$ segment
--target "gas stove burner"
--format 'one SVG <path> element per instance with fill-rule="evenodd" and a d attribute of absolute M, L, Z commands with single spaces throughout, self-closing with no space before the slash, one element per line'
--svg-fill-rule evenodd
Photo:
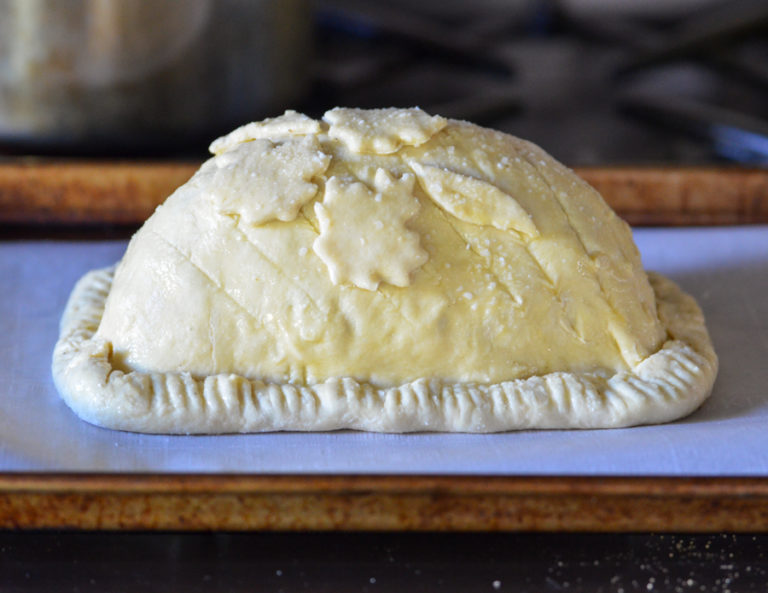
<path fill-rule="evenodd" d="M 727 162 L 761 166 L 768 165 L 768 3 L 764 0 L 686 0 L 682 3 L 700 8 L 674 13 L 665 2 L 642 3 L 642 13 L 630 14 L 625 7 L 639 3 L 603 3 L 596 0 L 434 0 L 414 3 L 410 0 L 314 0 L 315 41 L 312 52 L 302 52 L 300 61 L 311 66 L 311 82 L 301 100 L 284 99 L 267 110 L 184 135 L 181 131 L 130 135 L 147 127 L 131 127 L 119 143 L 77 143 L 67 136 L 64 140 L 16 137 L 7 132 L 0 137 L 0 153 L 139 158 L 144 157 L 202 158 L 211 138 L 250 118 L 270 117 L 292 107 L 317 117 L 334 106 L 383 107 L 418 107 L 456 119 L 465 119 L 534 141 L 571 166 L 618 164 L 707 164 Z M 233 72 L 256 70 L 258 65 L 233 51 L 227 67 Z M 224 85 L 240 105 L 259 98 L 236 85 Z M 226 99 L 218 96 L 210 108 L 226 112 Z M 201 103 L 195 93 L 187 93 L 188 108 Z M 205 80 L 205 89 L 216 88 L 215 80 Z"/>
<path fill-rule="evenodd" d="M 308 106 L 318 112 L 335 103 L 368 107 L 416 105 L 450 117 L 475 121 L 535 141 L 572 165 L 657 162 L 698 163 L 729 161 L 752 165 L 768 164 L 768 80 L 767 3 L 753 0 L 711 4 L 685 15 L 633 16 L 576 13 L 567 2 L 526 2 L 523 9 L 491 10 L 484 4 L 458 18 L 454 12 L 444 18 L 427 16 L 400 2 L 367 3 L 337 0 L 318 3 L 319 42 L 316 64 L 316 92 Z"/>

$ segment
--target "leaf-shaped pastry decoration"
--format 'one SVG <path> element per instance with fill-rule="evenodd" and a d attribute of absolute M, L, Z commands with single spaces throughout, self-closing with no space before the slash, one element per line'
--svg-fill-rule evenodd
<path fill-rule="evenodd" d="M 258 139 L 266 139 L 300 135 L 318 134 L 321 130 L 320 122 L 305 115 L 292 110 L 287 110 L 283 115 L 258 122 L 249 123 L 238 128 L 226 135 L 217 139 L 210 145 L 209 151 L 217 156 L 243 143 Z"/>
<path fill-rule="evenodd" d="M 532 238 L 537 237 L 539 233 L 530 216 L 515 199 L 494 185 L 482 180 L 433 165 L 425 165 L 410 160 L 409 165 L 416 174 L 424 191 L 443 209 L 463 221 L 479 225 L 492 226 L 501 230 L 513 230 Z"/>
<path fill-rule="evenodd" d="M 260 224 L 273 220 L 289 221 L 295 219 L 301 207 L 317 194 L 317 185 L 310 180 L 325 171 L 330 163 L 331 156 L 322 152 L 315 136 L 308 136 L 301 139 L 290 139 L 276 145 L 264 138 L 245 143 L 214 158 L 212 163 L 216 166 L 206 168 L 209 179 L 207 186 L 219 210 L 225 214 L 237 214 L 248 224 Z"/>
<path fill-rule="evenodd" d="M 323 202 L 315 204 L 321 234 L 314 242 L 313 249 L 326 265 L 334 284 L 348 282 L 363 289 L 376 290 L 381 281 L 402 287 L 410 284 L 410 273 L 428 260 L 428 254 L 420 247 L 418 234 L 406 228 L 405 223 L 418 212 L 419 202 L 412 194 L 415 178 L 409 173 L 396 180 L 385 169 L 378 169 L 374 179 L 374 191 L 361 182 L 334 176 L 327 180 Z"/>
<path fill-rule="evenodd" d="M 330 124 L 329 137 L 341 140 L 351 150 L 358 153 L 389 154 L 397 152 L 402 146 L 418 146 L 424 143 L 447 125 L 447 120 L 439 116 L 431 116 L 419 108 L 401 109 L 392 108 L 367 110 L 348 108 L 336 108 L 325 113 L 323 119 Z"/>

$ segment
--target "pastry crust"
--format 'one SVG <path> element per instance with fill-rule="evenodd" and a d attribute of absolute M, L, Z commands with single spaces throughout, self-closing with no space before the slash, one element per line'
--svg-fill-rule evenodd
<path fill-rule="evenodd" d="M 353 429 L 394 432 L 423 431 L 488 432 L 532 428 L 597 428 L 669 421 L 693 411 L 710 392 L 717 364 L 698 306 L 670 282 L 654 275 L 650 284 L 628 226 L 614 214 L 594 189 L 538 147 L 500 132 L 427 114 L 417 108 L 365 110 L 336 108 L 317 121 L 295 112 L 240 128 L 211 145 L 215 156 L 161 205 L 132 239 L 119 266 L 87 275 L 73 291 L 52 365 L 57 384 L 68 404 L 85 420 L 108 427 L 141 432 L 200 433 Z"/>
<path fill-rule="evenodd" d="M 328 113 L 315 134 L 306 126 L 284 125 L 294 114 L 243 129 L 158 208 L 134 236 L 116 272 L 97 335 L 112 344 L 114 365 L 121 370 L 189 372 L 196 376 L 232 373 L 272 383 L 316 384 L 345 375 L 382 388 L 420 379 L 438 377 L 448 383 L 487 384 L 561 371 L 627 371 L 660 348 L 665 336 L 630 228 L 613 213 L 595 190 L 536 146 L 522 140 L 465 122 L 432 117 L 416 109 L 336 109 Z"/>
<path fill-rule="evenodd" d="M 80 280 L 69 299 L 61 324 L 61 335 L 53 355 L 53 377 L 63 398 L 76 414 L 90 423 L 114 429 L 153 433 L 236 433 L 285 430 L 296 431 L 321 431 L 349 429 L 383 432 L 443 431 L 481 433 L 525 429 L 610 428 L 671 421 L 693 412 L 710 393 L 718 365 L 699 307 L 691 297 L 683 293 L 673 282 L 657 274 L 649 274 L 660 320 L 668 336 L 661 348 L 625 372 L 559 372 L 495 383 L 452 383 L 435 379 L 421 379 L 392 387 L 379 387 L 344 376 L 314 384 L 270 383 L 232 374 L 196 376 L 186 372 L 124 372 L 113 365 L 111 343 L 96 336 L 115 268 L 92 271 Z"/>

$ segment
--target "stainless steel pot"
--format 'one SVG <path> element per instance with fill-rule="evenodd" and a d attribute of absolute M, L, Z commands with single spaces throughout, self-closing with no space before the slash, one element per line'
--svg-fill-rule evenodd
<path fill-rule="evenodd" d="M 0 137 L 2 141 L 53 145 L 61 147 L 102 146 L 112 148 L 183 144 L 186 140 L 213 135 L 246 121 L 281 111 L 299 99 L 305 88 L 310 48 L 310 13 L 304 0 L 0 0 Z"/>

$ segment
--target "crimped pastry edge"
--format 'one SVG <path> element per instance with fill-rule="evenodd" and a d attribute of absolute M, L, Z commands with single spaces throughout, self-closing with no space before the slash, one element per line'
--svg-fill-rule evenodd
<path fill-rule="evenodd" d="M 88 272 L 74 287 L 61 321 L 60 337 L 54 349 L 52 370 L 55 383 L 66 404 L 83 420 L 102 427 L 133 432 L 179 434 L 244 433 L 274 431 L 327 431 L 345 429 L 395 433 L 425 431 L 484 433 L 529 429 L 613 428 L 667 422 L 689 415 L 709 396 L 719 366 L 699 306 L 672 281 L 655 273 L 647 274 L 655 293 L 660 319 L 669 337 L 660 350 L 639 363 L 632 371 L 613 374 L 559 372 L 493 384 L 446 383 L 436 379 L 420 379 L 394 387 L 380 388 L 348 378 L 336 378 L 314 385 L 276 384 L 229 374 L 196 377 L 184 372 L 124 372 L 111 367 L 111 344 L 95 337 L 116 266 Z"/>

